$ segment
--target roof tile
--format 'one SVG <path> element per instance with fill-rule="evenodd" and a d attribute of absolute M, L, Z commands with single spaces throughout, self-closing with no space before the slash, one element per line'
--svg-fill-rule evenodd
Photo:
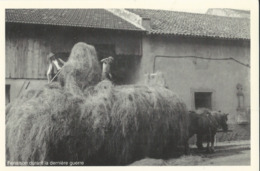
<path fill-rule="evenodd" d="M 202 14 L 191 13 L 183 12 L 179 12 L 163 10 L 137 9 L 127 9 L 127 10 L 136 14 L 144 18 L 151 18 L 151 28 L 149 31 L 150 34 L 183 35 L 190 36 L 209 37 L 229 39 L 245 39 L 250 40 L 250 19 L 246 18 L 236 18 L 217 16 Z"/>
<path fill-rule="evenodd" d="M 126 21 L 104 9 L 6 9 L 6 22 L 18 23 L 39 24 L 53 25 L 72 26 L 78 27 L 95 28 L 99 28 L 121 30 L 142 31 L 141 29 Z"/>

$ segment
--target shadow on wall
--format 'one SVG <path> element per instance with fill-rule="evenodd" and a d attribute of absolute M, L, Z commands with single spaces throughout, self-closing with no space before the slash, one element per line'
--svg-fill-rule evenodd
<path fill-rule="evenodd" d="M 129 84 L 134 84 L 137 80 L 139 67 L 140 65 L 140 58 L 139 56 L 127 55 L 118 55 L 114 57 L 114 61 L 111 66 L 111 70 L 113 78 L 113 82 L 118 85 Z"/>

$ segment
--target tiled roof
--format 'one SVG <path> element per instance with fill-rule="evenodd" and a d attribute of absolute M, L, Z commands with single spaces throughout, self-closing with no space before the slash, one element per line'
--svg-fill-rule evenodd
<path fill-rule="evenodd" d="M 163 10 L 134 9 L 127 9 L 127 10 L 136 14 L 143 18 L 151 18 L 151 28 L 149 31 L 150 34 L 155 34 L 178 35 L 190 36 L 209 37 L 225 39 L 243 39 L 250 40 L 250 20 L 246 18 L 236 18 L 216 16 L 204 14 L 199 14 L 183 12 L 178 12 Z"/>
<path fill-rule="evenodd" d="M 18 23 L 39 24 L 51 25 L 70 26 L 79 27 L 96 28 L 120 30 L 142 31 L 141 29 L 126 21 L 108 11 L 104 9 L 6 9 L 6 22 Z"/>

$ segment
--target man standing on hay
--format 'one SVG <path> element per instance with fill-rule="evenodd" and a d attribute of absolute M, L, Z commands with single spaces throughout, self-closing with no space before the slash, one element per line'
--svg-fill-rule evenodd
<path fill-rule="evenodd" d="M 114 58 L 110 56 L 110 57 L 102 59 L 101 62 L 103 63 L 102 70 L 102 80 L 103 80 L 107 79 L 111 81 L 112 80 L 112 76 L 111 72 L 110 67 L 114 59 Z"/>
<path fill-rule="evenodd" d="M 54 54 L 51 51 L 47 56 L 47 58 L 49 62 L 49 67 L 47 71 L 47 75 L 48 83 L 50 83 L 53 78 L 52 79 L 52 74 L 54 70 L 54 68 L 55 66 L 58 72 L 57 74 L 58 74 L 61 68 L 65 63 L 62 59 L 58 57 Z"/>

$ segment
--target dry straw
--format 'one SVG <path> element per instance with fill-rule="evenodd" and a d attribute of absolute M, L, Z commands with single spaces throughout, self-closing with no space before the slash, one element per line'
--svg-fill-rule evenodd
<path fill-rule="evenodd" d="M 108 142 L 108 154 L 115 158 L 117 164 L 126 164 L 145 157 L 160 158 L 165 158 L 174 155 L 177 147 L 184 144 L 188 136 L 188 131 L 186 106 L 184 104 L 174 93 L 162 87 L 153 87 L 137 85 L 130 85 L 128 86 L 119 86 L 114 88 L 113 94 L 114 100 L 113 107 L 111 111 L 111 130 Z"/>
<path fill-rule="evenodd" d="M 6 161 L 84 161 L 86 165 L 122 165 L 129 164 L 144 157 L 161 158 L 166 158 L 175 154 L 178 147 L 185 144 L 188 138 L 188 123 L 186 106 L 178 97 L 175 93 L 162 87 L 153 87 L 146 85 L 138 85 L 114 86 L 110 81 L 106 80 L 99 82 L 101 74 L 99 64 L 93 47 L 82 43 L 78 43 L 73 48 L 69 60 L 61 74 L 60 83 L 52 83 L 39 90 L 29 91 L 8 106 L 6 110 Z"/>
<path fill-rule="evenodd" d="M 94 47 L 81 42 L 75 45 L 72 49 L 68 62 L 66 62 L 61 71 L 59 77 L 59 82 L 60 80 L 62 86 L 64 86 L 65 90 L 72 92 L 74 94 L 82 94 L 82 91 L 87 87 L 95 85 L 100 81 L 101 77 L 101 68 L 99 63 L 97 59 L 96 51 Z"/>

